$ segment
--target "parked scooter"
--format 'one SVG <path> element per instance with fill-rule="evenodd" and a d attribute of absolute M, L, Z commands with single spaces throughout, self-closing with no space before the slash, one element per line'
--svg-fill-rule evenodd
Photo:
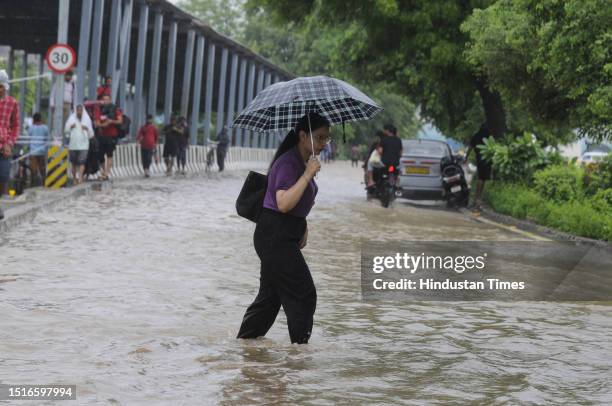
<path fill-rule="evenodd" d="M 462 157 L 454 156 L 452 157 L 443 157 L 440 163 L 441 167 L 442 181 L 445 193 L 445 199 L 449 208 L 455 208 L 467 206 L 469 198 L 469 189 L 466 181 L 466 177 L 463 169 L 461 165 L 462 161 Z"/>

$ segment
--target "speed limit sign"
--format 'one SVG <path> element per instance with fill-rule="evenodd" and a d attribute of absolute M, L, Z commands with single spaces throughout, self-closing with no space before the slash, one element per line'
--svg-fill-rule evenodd
<path fill-rule="evenodd" d="M 76 63 L 76 54 L 73 48 L 66 44 L 55 44 L 49 48 L 45 57 L 49 69 L 58 74 L 62 74 L 72 69 Z"/>

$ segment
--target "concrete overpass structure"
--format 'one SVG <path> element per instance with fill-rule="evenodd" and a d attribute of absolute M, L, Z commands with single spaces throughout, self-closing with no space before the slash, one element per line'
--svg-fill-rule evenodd
<path fill-rule="evenodd" d="M 147 114 L 163 115 L 165 123 L 172 112 L 176 112 L 190 120 L 191 144 L 198 144 L 198 132 L 203 133 L 199 138 L 205 143 L 225 125 L 229 125 L 237 113 L 264 88 L 275 82 L 291 79 L 292 75 L 239 43 L 219 33 L 198 19 L 165 0 L 6 0 L 0 10 L 0 45 L 9 46 L 8 67 L 11 78 L 27 77 L 27 70 L 18 73 L 14 69 L 16 58 L 22 58 L 22 67 L 35 59 L 40 75 L 46 71 L 44 56 L 49 46 L 62 41 L 70 45 L 77 51 L 76 82 L 76 101 L 96 99 L 96 89 L 104 76 L 112 76 L 113 82 L 112 92 L 114 101 L 132 120 L 132 137 Z M 234 136 L 234 146 L 274 148 L 277 141 L 271 134 L 258 134 L 229 129 Z M 39 77 L 33 110 L 40 111 L 43 98 Z M 14 94 L 25 107 L 25 86 L 21 86 L 21 94 Z M 64 83 L 60 75 L 53 75 L 57 84 Z"/>

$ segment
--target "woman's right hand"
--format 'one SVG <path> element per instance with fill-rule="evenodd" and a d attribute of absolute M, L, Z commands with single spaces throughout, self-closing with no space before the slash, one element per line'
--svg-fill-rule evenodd
<path fill-rule="evenodd" d="M 307 178 L 309 180 L 313 179 L 316 174 L 318 173 L 321 168 L 321 165 L 317 158 L 313 156 L 311 156 L 307 164 L 304 174 Z"/>

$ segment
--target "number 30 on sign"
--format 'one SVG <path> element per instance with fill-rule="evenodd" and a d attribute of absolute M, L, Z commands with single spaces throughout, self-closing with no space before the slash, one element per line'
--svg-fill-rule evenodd
<path fill-rule="evenodd" d="M 72 69 L 76 63 L 76 54 L 73 48 L 66 44 L 55 44 L 49 48 L 45 57 L 49 69 L 58 74 L 62 74 Z"/>

